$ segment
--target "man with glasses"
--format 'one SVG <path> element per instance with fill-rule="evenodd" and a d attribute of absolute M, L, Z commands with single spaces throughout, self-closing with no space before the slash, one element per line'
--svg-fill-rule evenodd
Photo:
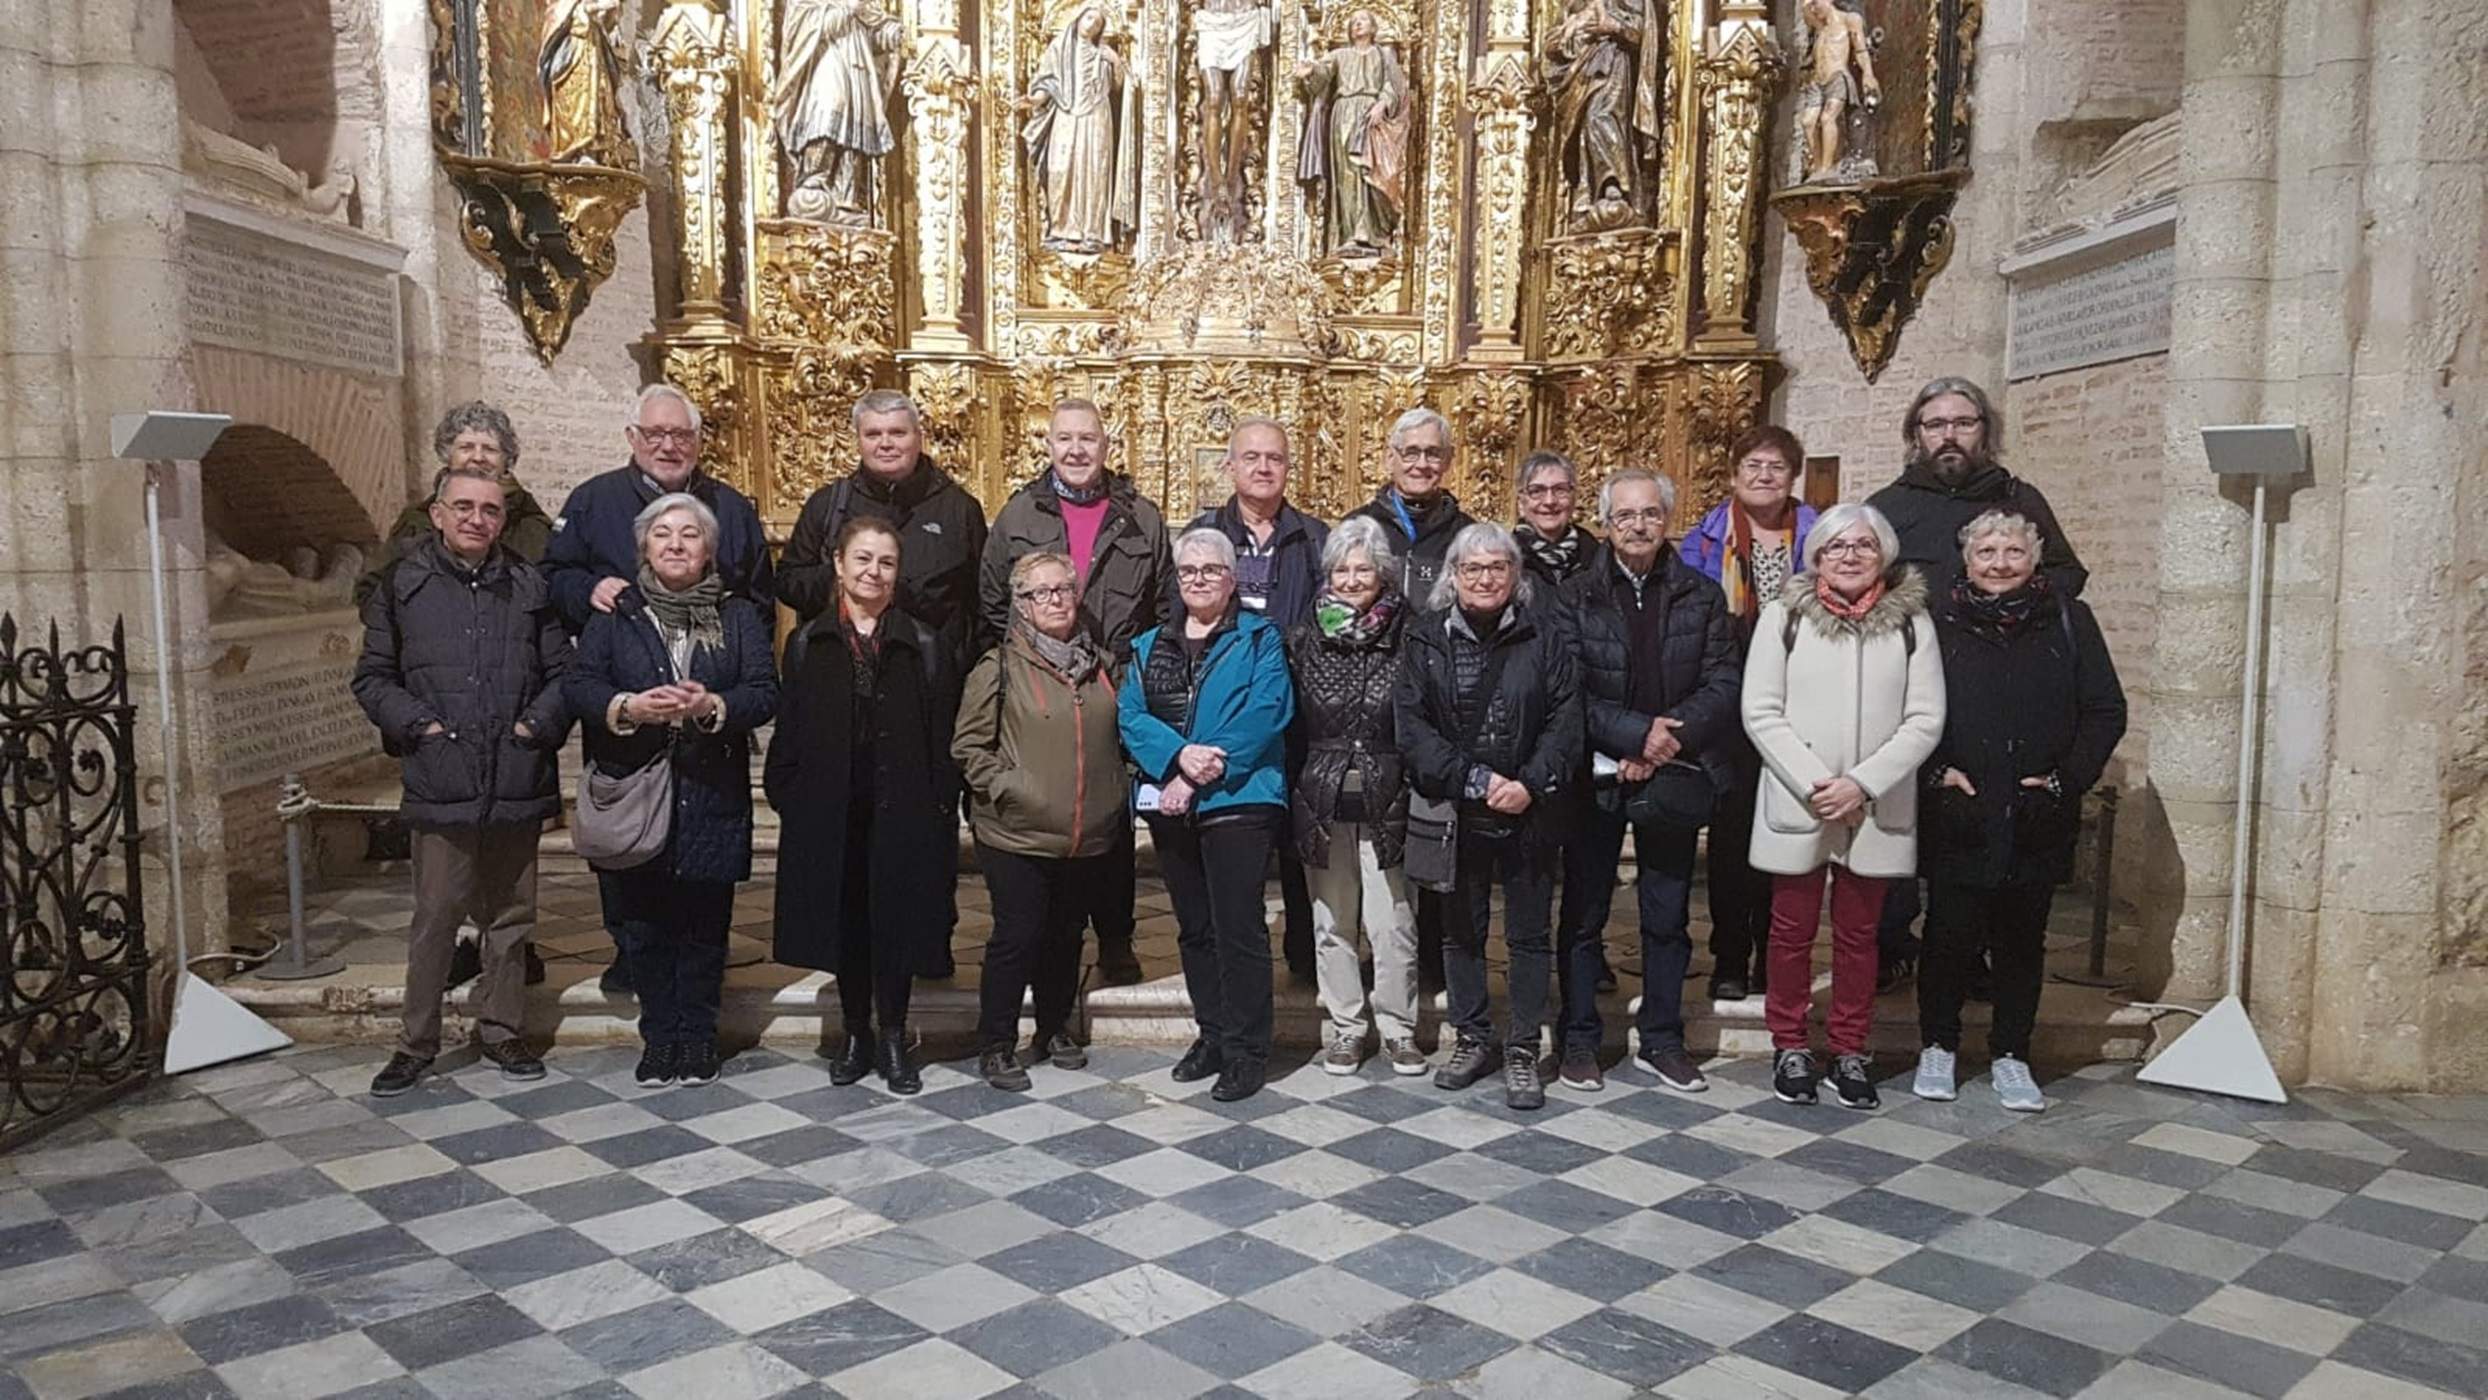
<path fill-rule="evenodd" d="M 1443 560 L 1454 538 L 1473 521 L 1446 487 L 1454 457 L 1450 425 L 1435 409 L 1419 406 L 1405 411 L 1393 424 L 1387 437 L 1386 464 L 1389 480 L 1374 500 L 1350 514 L 1373 518 L 1402 543 L 1399 550 L 1403 566 L 1402 593 L 1415 602 L 1428 598 L 1443 570 Z"/>
<path fill-rule="evenodd" d="M 629 463 L 583 481 L 566 499 L 543 563 L 544 576 L 562 620 L 575 639 L 594 613 L 611 613 L 622 593 L 637 581 L 642 564 L 634 523 L 642 509 L 662 495 L 683 491 L 702 501 L 719 521 L 712 566 L 726 594 L 748 598 L 767 616 L 775 605 L 771 560 L 757 509 L 742 493 L 700 470 L 701 422 L 698 409 L 680 389 L 660 381 L 641 390 L 626 436 L 631 455 Z M 611 995 L 631 992 L 624 959 L 618 956 L 599 983 Z M 614 875 L 599 873 L 608 930 L 615 927 Z"/>

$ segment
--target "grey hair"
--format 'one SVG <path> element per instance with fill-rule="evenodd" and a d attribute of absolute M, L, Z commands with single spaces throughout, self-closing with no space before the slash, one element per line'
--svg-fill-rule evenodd
<path fill-rule="evenodd" d="M 1015 597 L 1037 569 L 1049 566 L 1058 567 L 1073 575 L 1075 596 L 1077 592 L 1077 566 L 1068 554 L 1048 551 L 1035 551 L 1021 556 L 1012 566 L 1007 583 Z"/>
<path fill-rule="evenodd" d="M 1446 553 L 1442 569 L 1435 581 L 1427 602 L 1430 608 L 1439 610 L 1454 605 L 1457 599 L 1455 580 L 1460 566 L 1472 557 L 1492 554 L 1507 558 L 1511 562 L 1515 601 L 1525 605 L 1531 601 L 1533 590 L 1520 545 L 1510 528 L 1491 522 L 1475 522 L 1463 528 L 1454 538 Z"/>
<path fill-rule="evenodd" d="M 444 499 L 446 488 L 451 480 L 462 478 L 491 482 L 499 489 L 502 485 L 502 478 L 500 474 L 483 468 L 469 465 L 450 465 L 441 467 L 435 474 L 428 503 L 437 504 Z"/>
<path fill-rule="evenodd" d="M 1245 431 L 1257 428 L 1270 430 L 1278 434 L 1284 446 L 1292 452 L 1292 438 L 1286 425 L 1273 417 L 1265 415 L 1249 415 L 1237 419 L 1233 424 L 1227 438 L 1226 457 L 1231 461 L 1235 454 L 1237 442 Z"/>
<path fill-rule="evenodd" d="M 912 425 L 921 426 L 921 415 L 917 406 L 907 394 L 900 390 L 883 388 L 872 390 L 858 397 L 851 410 L 851 426 L 860 432 L 862 418 L 868 414 L 908 413 Z"/>
<path fill-rule="evenodd" d="M 1388 535 L 1378 522 L 1367 516 L 1351 516 L 1330 532 L 1321 553 L 1321 565 L 1325 576 L 1360 551 L 1388 584 L 1399 577 L 1399 562 Z"/>
<path fill-rule="evenodd" d="M 643 422 L 647 405 L 654 399 L 669 398 L 681 404 L 686 411 L 695 432 L 703 428 L 702 415 L 698 406 L 685 392 L 669 383 L 660 381 L 646 386 L 638 393 L 632 419 L 632 426 L 637 427 Z"/>
<path fill-rule="evenodd" d="M 472 400 L 452 407 L 440 419 L 433 436 L 433 449 L 437 458 L 446 464 L 456 437 L 469 430 L 483 430 L 492 433 L 498 441 L 502 453 L 504 472 L 514 471 L 520 457 L 520 443 L 511 419 L 501 408 L 480 400 Z"/>
<path fill-rule="evenodd" d="M 1528 454 L 1519 463 L 1516 481 L 1516 491 L 1525 491 L 1538 476 L 1559 470 L 1571 481 L 1578 481 L 1578 472 L 1573 462 L 1561 452 L 1541 449 Z"/>
<path fill-rule="evenodd" d="M 1926 404 L 1935 398 L 1950 395 L 1958 395 L 1972 401 L 1981 416 L 1989 456 L 1995 455 L 1994 450 L 2002 435 L 2003 420 L 1982 387 L 1969 379 L 1956 376 L 1944 376 L 1928 381 L 1912 399 L 1901 426 L 1904 445 L 1913 449 L 1917 446 L 1916 433 L 1920 414 Z"/>
<path fill-rule="evenodd" d="M 1215 556 L 1216 560 L 1233 570 L 1237 558 L 1234 544 L 1223 532 L 1213 527 L 1204 526 L 1187 530 L 1175 541 L 1171 554 L 1172 560 L 1180 562 L 1188 552 L 1206 550 Z"/>
<path fill-rule="evenodd" d="M 1964 564 L 1968 563 L 1970 553 L 1978 540 L 1991 534 L 2017 535 L 2023 539 L 2035 563 L 2042 549 L 2042 539 L 2038 527 L 2026 517 L 2011 511 L 1998 509 L 1987 511 L 1975 517 L 1959 531 L 1958 539 L 1962 549 Z"/>
<path fill-rule="evenodd" d="M 1671 478 L 1644 468 L 1628 467 L 1611 472 L 1601 483 L 1598 502 L 1599 517 L 1603 522 L 1611 517 L 1613 489 L 1620 483 L 1642 482 L 1654 485 L 1659 496 L 1662 511 L 1672 518 L 1677 498 L 1677 487 Z"/>
<path fill-rule="evenodd" d="M 1883 512 L 1873 506 L 1855 502 L 1844 502 L 1825 509 L 1805 536 L 1801 549 L 1809 573 L 1817 567 L 1821 547 L 1861 524 L 1868 526 L 1876 541 L 1884 568 L 1888 570 L 1898 563 L 1899 545 L 1895 531 Z"/>
<path fill-rule="evenodd" d="M 633 521 L 634 540 L 638 552 L 644 557 L 649 533 L 654 523 L 663 516 L 677 510 L 689 512 L 700 525 L 711 546 L 713 560 L 719 533 L 719 522 L 713 510 L 696 496 L 686 492 L 674 492 L 658 496 L 640 511 Z"/>
<path fill-rule="evenodd" d="M 1453 445 L 1453 431 L 1447 419 L 1440 413 L 1429 407 L 1421 405 L 1408 409 L 1396 418 L 1388 431 L 1387 445 L 1394 450 L 1399 449 L 1408 434 L 1420 428 L 1431 427 L 1441 430 L 1446 447 Z"/>

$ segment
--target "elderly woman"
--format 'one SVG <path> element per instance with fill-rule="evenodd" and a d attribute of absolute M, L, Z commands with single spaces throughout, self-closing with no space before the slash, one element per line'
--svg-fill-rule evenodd
<path fill-rule="evenodd" d="M 1087 1056 L 1071 1032 L 1084 913 L 1090 891 L 1108 877 L 1118 841 L 1130 822 L 1113 678 L 1102 651 L 1080 626 L 1076 569 L 1068 554 L 1036 551 L 1015 561 L 1009 579 L 1015 611 L 1004 642 L 981 659 L 967 676 L 950 751 L 972 798 L 971 823 L 994 917 L 980 986 L 980 1073 L 994 1088 L 1020 1092 L 1032 1087 L 1026 1065 L 1016 1056 L 1022 996 L 1034 988 L 1035 1039 L 1027 1061 L 1078 1070 Z"/>
<path fill-rule="evenodd" d="M 1416 928 L 1401 868 L 1405 840 L 1407 793 L 1392 712 L 1407 605 L 1396 586 L 1399 564 L 1382 527 L 1370 518 L 1353 517 L 1331 534 L 1323 549 L 1324 583 L 1310 619 L 1287 636 L 1305 758 L 1291 797 L 1296 850 L 1311 877 L 1317 978 L 1329 1025 L 1321 1067 L 1333 1075 L 1353 1075 L 1364 1061 L 1368 1003 L 1355 940 L 1360 918 L 1375 955 L 1372 1010 L 1389 1064 L 1397 1075 L 1422 1075 L 1429 1062 L 1416 1043 L 1418 1013 Z"/>
<path fill-rule="evenodd" d="M 1434 609 L 1408 628 L 1394 704 L 1398 737 L 1414 792 L 1435 802 L 1455 804 L 1456 850 L 1443 956 L 1456 1044 L 1435 1080 L 1443 1089 L 1464 1090 L 1502 1065 L 1507 1106 L 1524 1111 L 1544 1106 L 1537 1056 L 1551 973 L 1550 906 L 1561 843 L 1583 763 L 1584 720 L 1568 628 L 1534 614 L 1520 546 L 1503 526 L 1468 525 L 1453 542 L 1430 601 Z M 1493 883 L 1500 874 L 1504 890 L 1509 1015 L 1499 1043 L 1494 1033 L 1484 960 Z"/>
<path fill-rule="evenodd" d="M 1536 592 L 1546 598 L 1587 567 L 1600 541 L 1577 522 L 1577 473 L 1571 461 L 1558 451 L 1540 450 L 1525 456 L 1518 467 L 1517 486 L 1519 522 L 1512 533 L 1523 551 L 1525 564 Z"/>
<path fill-rule="evenodd" d="M 597 771 L 618 777 L 662 761 L 672 766 L 673 801 L 666 847 L 645 862 L 607 873 L 615 899 L 616 929 L 640 1004 L 644 1051 L 635 1075 L 641 1085 L 713 1082 L 719 1072 L 716 1032 L 735 886 L 751 874 L 750 734 L 771 719 L 778 701 L 769 623 L 749 600 L 727 596 L 712 561 L 719 523 L 708 506 L 688 493 L 668 493 L 647 504 L 633 522 L 640 558 L 636 581 L 618 595 L 613 612 L 596 614 L 580 639 L 577 659 L 563 680 L 566 702 L 584 723 L 586 760 Z"/>
<path fill-rule="evenodd" d="M 1777 597 L 1787 578 L 1805 568 L 1802 544 L 1818 513 L 1793 497 L 1804 463 L 1803 445 L 1788 429 L 1764 423 L 1748 430 L 1732 445 L 1731 497 L 1709 511 L 1679 543 L 1679 557 L 1720 585 L 1742 641 L 1750 638 L 1763 599 Z M 1707 896 L 1712 928 L 1709 943 L 1713 964 L 1709 993 L 1714 1000 L 1739 1001 L 1766 990 L 1771 877 L 1756 871 L 1748 860 L 1760 763 L 1739 734 L 1726 756 L 1734 767 L 1733 781 L 1714 814 L 1706 856 Z"/>
<path fill-rule="evenodd" d="M 834 1085 L 854 1084 L 877 1069 L 892 1094 L 914 1094 L 922 1081 L 908 1057 L 908 1017 L 913 977 L 940 960 L 947 931 L 939 917 L 951 867 L 940 846 L 958 839 L 946 796 L 958 789 L 949 749 L 960 689 L 948 648 L 925 623 L 896 606 L 902 549 L 896 527 L 882 518 L 858 516 L 842 527 L 831 551 L 838 589 L 832 606 L 789 638 L 784 661 L 785 700 L 763 773 L 766 794 L 782 821 L 774 938 L 777 962 L 834 973 L 846 1032 L 839 1052 L 822 1045 Z"/>
<path fill-rule="evenodd" d="M 2071 875 L 2081 797 L 2098 779 L 2126 727 L 2127 707 L 2118 677 L 2095 617 L 2085 603 L 2060 595 L 2038 567 L 2044 541 L 2036 524 L 2017 514 L 1989 510 L 1961 530 L 1964 572 L 1934 608 L 1948 703 L 1943 736 L 1924 768 L 1926 809 L 1917 868 L 1930 885 L 1918 994 L 1922 1050 L 1913 1090 L 1922 1099 L 1954 1099 L 1964 991 L 1983 949 L 1992 967 L 1995 1011 L 1989 1037 L 1992 1085 L 2004 1109 L 2035 1113 L 2046 1106 L 2027 1061 L 2043 976 L 2044 936 L 2055 886 Z"/>
<path fill-rule="evenodd" d="M 1774 1089 L 1785 1103 L 1815 1103 L 1818 1077 L 1808 1043 L 1812 956 L 1828 877 L 1834 945 L 1832 1002 L 1827 1024 L 1834 1094 L 1845 1107 L 1868 1110 L 1879 1105 L 1866 1054 L 1877 971 L 1876 928 L 1887 880 L 1911 878 L 1916 861 L 1917 769 L 1941 736 L 1945 711 L 1944 675 L 1921 575 L 1893 561 L 1898 547 L 1889 523 L 1872 507 L 1845 503 L 1824 512 L 1802 543 L 1813 569 L 1793 576 L 1760 612 L 1744 668 L 1743 721 L 1763 763 L 1750 859 L 1773 879 L 1766 1020 L 1775 1045 Z"/>
<path fill-rule="evenodd" d="M 1178 1083 L 1217 1076 L 1212 1097 L 1224 1102 L 1247 1098 L 1263 1087 L 1272 1037 L 1271 962 L 1262 895 L 1264 872 L 1286 815 L 1285 736 L 1295 705 L 1281 634 L 1275 625 L 1236 604 L 1234 546 L 1220 530 L 1199 527 L 1183 534 L 1172 551 L 1183 612 L 1179 618 L 1139 634 L 1119 695 L 1120 734 L 1144 784 L 1137 803 L 1148 819 L 1161 872 L 1178 920 L 1178 947 L 1200 1035 L 1173 1070 Z"/>

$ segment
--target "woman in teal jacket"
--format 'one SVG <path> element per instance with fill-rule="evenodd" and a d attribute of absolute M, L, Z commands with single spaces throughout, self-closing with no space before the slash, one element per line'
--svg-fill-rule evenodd
<path fill-rule="evenodd" d="M 1280 628 L 1237 606 L 1234 545 L 1216 529 L 1195 529 L 1184 534 L 1172 550 L 1183 616 L 1139 635 L 1118 698 L 1122 742 L 1141 775 L 1137 805 L 1150 825 L 1155 851 L 1179 923 L 1178 947 L 1200 1035 L 1172 1072 L 1180 1083 L 1218 1075 L 1212 1097 L 1231 1102 L 1258 1092 L 1264 1082 L 1272 1037 L 1271 960 L 1261 892 L 1269 856 L 1286 819 L 1285 734 L 1295 706 Z"/>

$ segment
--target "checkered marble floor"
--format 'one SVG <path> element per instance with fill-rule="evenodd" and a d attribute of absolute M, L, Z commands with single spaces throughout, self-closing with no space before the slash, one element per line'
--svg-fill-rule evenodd
<path fill-rule="evenodd" d="M 1487 1086 L 1456 1097 L 1373 1069 L 1353 1080 L 1298 1069 L 1236 1106 L 1170 1081 L 1166 1054 L 1102 1047 L 1086 1073 L 1037 1070 L 1034 1095 L 1003 1095 L 945 1064 L 912 1101 L 828 1084 L 823 1064 L 762 1049 L 737 1056 L 716 1086 L 639 1091 L 623 1050 L 557 1051 L 548 1081 L 520 1086 L 468 1065 L 389 1102 L 363 1097 L 378 1049 L 300 1051 L 165 1083 L 0 1161 L 0 1396 L 645 1396 L 1061 1397 L 1739 1397 L 2391 1397 L 2480 1393 L 2488 1378 L 2488 1100 L 2310 1094 L 2281 1109 L 2153 1090 L 2107 1065 L 2053 1081 L 2046 1115 L 2011 1119 L 1977 1080 L 1955 1105 L 1920 1104 L 1895 1079 L 1879 1115 L 1778 1105 L 1759 1062 L 1721 1062 L 1707 1096 L 1674 1097 L 1621 1072 L 1598 1096 L 1555 1091 L 1543 1113 L 1513 1115 Z"/>

